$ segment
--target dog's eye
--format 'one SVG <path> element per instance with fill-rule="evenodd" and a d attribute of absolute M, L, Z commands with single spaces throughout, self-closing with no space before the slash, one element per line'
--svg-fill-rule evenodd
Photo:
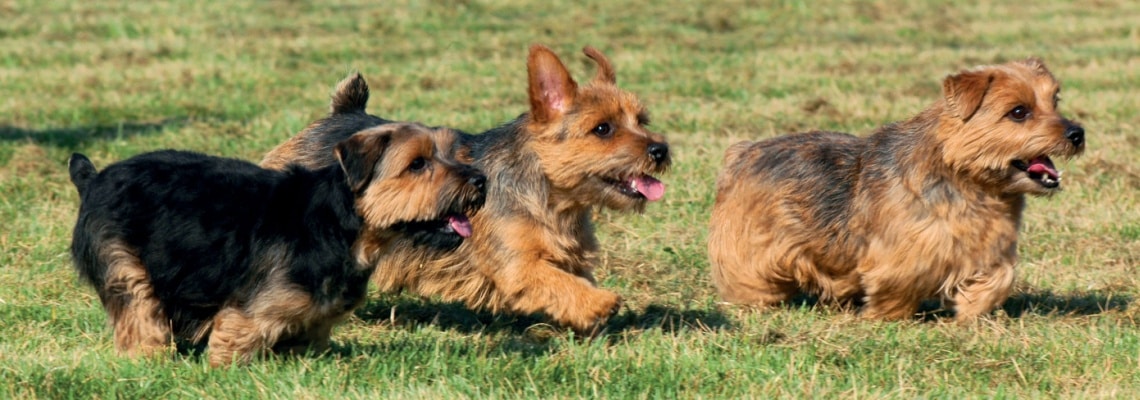
<path fill-rule="evenodd" d="M 1014 108 L 1008 112 L 1007 116 L 1011 119 L 1017 122 L 1021 122 L 1026 120 L 1031 114 L 1031 112 L 1026 106 L 1019 105 Z"/>
<path fill-rule="evenodd" d="M 418 157 L 411 162 L 407 170 L 414 172 L 418 172 L 426 168 L 428 162 L 426 158 L 422 157 Z"/>
<path fill-rule="evenodd" d="M 608 137 L 612 135 L 613 131 L 612 125 L 606 122 L 603 122 L 593 128 L 591 132 L 599 137 L 604 138 Z"/>

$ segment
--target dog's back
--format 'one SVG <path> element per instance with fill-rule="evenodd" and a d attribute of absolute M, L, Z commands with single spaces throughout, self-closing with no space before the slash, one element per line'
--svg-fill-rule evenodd
<path fill-rule="evenodd" d="M 257 274 L 265 274 L 276 260 L 274 255 L 263 255 L 274 243 L 286 243 L 308 236 L 313 225 L 323 226 L 306 213 L 318 208 L 342 209 L 346 213 L 353 213 L 351 194 L 331 206 L 320 197 L 337 191 L 318 187 L 322 182 L 317 172 L 296 168 L 283 172 L 263 169 L 244 161 L 178 151 L 161 151 L 145 154 L 114 164 L 97 174 L 83 156 L 73 157 L 72 174 L 83 200 L 73 239 L 72 249 L 77 269 L 105 297 L 104 278 L 114 261 L 108 252 L 121 251 L 131 254 L 145 267 L 147 279 L 178 331 L 193 330 L 236 294 Z M 347 259 L 352 238 L 340 238 L 344 249 L 328 253 Z"/>
<path fill-rule="evenodd" d="M 865 140 L 848 134 L 827 132 L 814 132 L 783 136 L 758 142 L 742 142 L 732 146 L 726 151 L 725 164 L 717 180 L 717 203 L 728 202 L 732 197 L 726 192 L 751 189 L 751 194 L 745 196 L 754 207 L 809 206 L 812 207 L 794 210 L 804 222 L 817 228 L 837 223 L 844 217 L 855 184 L 858 180 L 861 154 L 865 145 Z"/>
<path fill-rule="evenodd" d="M 161 151 L 142 155 L 111 165 L 96 175 L 86 159 L 72 156 L 71 172 L 82 199 L 79 216 L 73 237 L 72 250 L 77 269 L 103 296 L 105 275 L 115 262 L 109 252 L 120 251 L 131 254 L 146 267 L 150 283 L 164 303 L 177 299 L 173 304 L 185 308 L 168 316 L 177 320 L 192 315 L 203 319 L 243 281 L 245 271 L 241 268 L 204 268 L 213 265 L 241 265 L 251 243 L 236 238 L 248 235 L 257 217 L 264 213 L 264 202 L 255 200 L 258 193 L 272 191 L 272 184 L 264 179 L 270 172 L 236 160 L 220 159 L 187 152 Z M 210 277 L 208 285 L 182 284 L 186 282 L 201 282 Z"/>
<path fill-rule="evenodd" d="M 840 243 L 849 239 L 844 235 L 854 188 L 858 180 L 861 154 L 866 141 L 848 134 L 824 132 L 813 132 L 779 137 L 762 141 L 737 143 L 726 150 L 725 163 L 717 179 L 716 201 L 711 217 L 708 244 L 714 283 L 726 301 L 748 304 L 767 304 L 781 300 L 788 294 L 803 290 L 826 298 L 850 296 L 851 285 L 834 281 L 846 280 L 854 255 L 844 254 Z M 780 277 L 788 271 L 797 271 L 796 282 L 790 277 Z"/>

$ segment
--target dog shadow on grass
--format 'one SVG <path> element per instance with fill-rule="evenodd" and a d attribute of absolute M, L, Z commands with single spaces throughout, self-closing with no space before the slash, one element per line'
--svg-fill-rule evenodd
<path fill-rule="evenodd" d="M 443 346 L 448 353 L 507 354 L 526 357 L 544 357 L 557 352 L 564 344 L 555 338 L 565 338 L 569 335 L 537 316 L 496 315 L 489 312 L 471 310 L 459 303 L 450 303 L 398 295 L 385 295 L 368 303 L 356 310 L 355 316 L 368 324 L 387 324 L 398 330 L 413 331 L 416 327 L 426 326 L 467 335 L 479 333 L 492 335 L 494 340 L 474 340 L 460 336 L 452 343 L 442 344 L 437 336 L 402 335 L 398 337 L 375 341 L 361 340 L 339 341 L 335 337 L 331 348 L 325 354 L 276 354 L 286 359 L 297 357 L 338 357 L 346 359 L 367 355 L 422 353 L 427 346 Z M 656 330 L 669 335 L 682 335 L 687 332 L 728 330 L 735 328 L 731 318 L 714 307 L 709 309 L 681 309 L 671 306 L 653 304 L 639 311 L 626 309 L 610 319 L 603 331 L 592 339 L 581 337 L 582 340 L 602 340 L 612 344 L 643 331 Z M 1011 318 L 1020 318 L 1029 315 L 1052 316 L 1083 316 L 1127 310 L 1134 299 L 1128 295 L 1097 291 L 1059 294 L 1047 289 L 1028 289 L 1012 295 L 1000 309 Z M 843 312 L 858 313 L 858 305 L 834 305 L 822 303 L 810 296 L 797 296 L 783 305 L 789 308 L 836 308 Z M 953 318 L 953 313 L 937 301 L 926 301 L 921 308 L 918 318 L 929 322 Z M 183 356 L 200 359 L 205 349 L 204 343 L 196 346 L 178 347 Z M 780 335 L 776 334 L 772 340 L 778 340 Z"/>
<path fill-rule="evenodd" d="M 385 295 L 378 298 L 374 298 L 356 310 L 355 315 L 362 320 L 370 324 L 384 324 L 399 328 L 410 328 L 426 325 L 434 326 L 442 330 L 450 330 L 465 334 L 478 333 L 495 333 L 502 332 L 523 333 L 533 326 L 540 325 L 544 322 L 536 317 L 495 315 L 489 312 L 470 310 L 460 303 L 445 302 L 400 295 Z"/>
<path fill-rule="evenodd" d="M 1065 293 L 1059 293 L 1046 289 L 1027 288 L 1011 295 L 999 309 L 1007 316 L 1011 318 L 1021 318 L 1029 315 L 1061 317 L 1066 316 L 1083 316 L 1094 315 L 1110 312 L 1127 310 L 1133 299 L 1130 295 L 1110 292 L 1096 291 Z M 954 315 L 947 306 L 936 301 L 928 301 L 923 303 L 919 313 L 922 320 L 929 321 L 935 321 L 941 319 L 952 319 Z"/>
<path fill-rule="evenodd" d="M 374 300 L 356 310 L 355 315 L 362 320 L 372 323 L 387 323 L 398 327 L 403 326 L 431 325 L 443 330 L 451 330 L 462 333 L 507 333 L 522 334 L 544 327 L 550 327 L 548 321 L 540 316 L 517 316 L 472 310 L 459 303 L 443 302 L 406 296 L 385 296 Z M 716 309 L 679 309 L 672 306 L 652 304 L 641 310 L 624 309 L 608 321 L 601 335 L 611 335 L 633 330 L 659 329 L 669 333 L 679 333 L 687 329 L 717 330 L 728 328 L 732 322 L 726 315 Z"/>
<path fill-rule="evenodd" d="M 1051 290 L 1043 289 L 1029 289 L 1013 295 L 1006 301 L 1002 307 L 1006 314 L 1014 318 L 1030 315 L 1063 316 L 1082 316 L 1099 314 L 1112 311 L 1126 311 L 1133 300 L 1131 296 L 1118 293 L 1098 291 L 1067 293 L 1055 293 Z"/>
<path fill-rule="evenodd" d="M 1009 318 L 1021 318 L 1028 315 L 1049 316 L 1085 316 L 1117 311 L 1126 311 L 1134 299 L 1130 295 L 1111 292 L 1098 291 L 1059 293 L 1047 289 L 1025 288 L 1011 295 L 999 309 Z M 782 305 L 787 308 L 829 308 L 858 315 L 862 307 L 861 302 L 855 301 L 850 304 L 836 305 L 820 303 L 817 298 L 800 294 Z M 929 322 L 954 319 L 954 313 L 948 305 L 936 300 L 927 300 L 922 303 L 917 314 L 919 320 Z"/>
<path fill-rule="evenodd" d="M 422 299 L 410 296 L 383 296 L 373 300 L 356 310 L 355 316 L 370 324 L 386 324 L 398 329 L 410 330 L 420 326 L 431 326 L 437 329 L 451 331 L 463 334 L 488 334 L 496 337 L 495 351 L 508 352 L 515 354 L 537 356 L 548 354 L 559 348 L 558 341 L 552 339 L 568 337 L 569 333 L 552 325 L 540 316 L 517 316 L 472 310 L 461 304 Z M 625 309 L 609 319 L 603 330 L 592 338 L 578 335 L 575 339 L 616 342 L 629 335 L 650 330 L 657 330 L 670 335 L 682 335 L 689 331 L 723 330 L 731 328 L 731 319 L 716 309 L 681 309 L 671 306 L 654 304 L 641 310 Z M 344 357 L 362 353 L 390 352 L 399 343 L 380 345 L 357 343 L 343 343 L 334 347 L 334 353 Z"/>
<path fill-rule="evenodd" d="M 0 124 L 0 142 L 15 142 L 28 141 L 41 145 L 69 149 L 77 149 L 93 141 L 100 140 L 117 139 L 156 134 L 168 129 L 175 128 L 186 124 L 190 119 L 184 117 L 172 117 L 153 122 L 126 122 L 115 124 L 54 128 L 38 130 L 34 129 L 28 129 L 7 124 Z"/>

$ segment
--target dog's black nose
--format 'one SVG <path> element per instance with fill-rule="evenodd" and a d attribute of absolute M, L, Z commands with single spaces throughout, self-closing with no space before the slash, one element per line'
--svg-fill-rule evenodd
<path fill-rule="evenodd" d="M 477 189 L 477 190 L 482 191 L 485 189 L 486 177 L 482 174 L 474 174 L 468 178 L 468 183 Z"/>
<path fill-rule="evenodd" d="M 653 143 L 648 146 L 648 153 L 652 160 L 659 163 L 667 159 L 669 155 L 668 145 L 664 143 Z"/>
<path fill-rule="evenodd" d="M 1085 131 L 1081 126 L 1074 124 L 1070 124 L 1066 129 L 1064 134 L 1066 138 L 1072 142 L 1074 146 L 1079 147 L 1083 144 L 1084 140 Z"/>

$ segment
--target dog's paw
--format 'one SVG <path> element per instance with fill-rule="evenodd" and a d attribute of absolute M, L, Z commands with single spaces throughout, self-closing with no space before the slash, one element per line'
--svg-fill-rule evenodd
<path fill-rule="evenodd" d="M 578 334 L 588 336 L 594 336 L 600 333 L 609 318 L 615 315 L 620 311 L 622 304 L 622 298 L 615 293 L 598 289 L 594 289 L 588 298 L 580 299 L 579 307 L 575 308 L 577 312 L 574 319 L 564 322 Z"/>

